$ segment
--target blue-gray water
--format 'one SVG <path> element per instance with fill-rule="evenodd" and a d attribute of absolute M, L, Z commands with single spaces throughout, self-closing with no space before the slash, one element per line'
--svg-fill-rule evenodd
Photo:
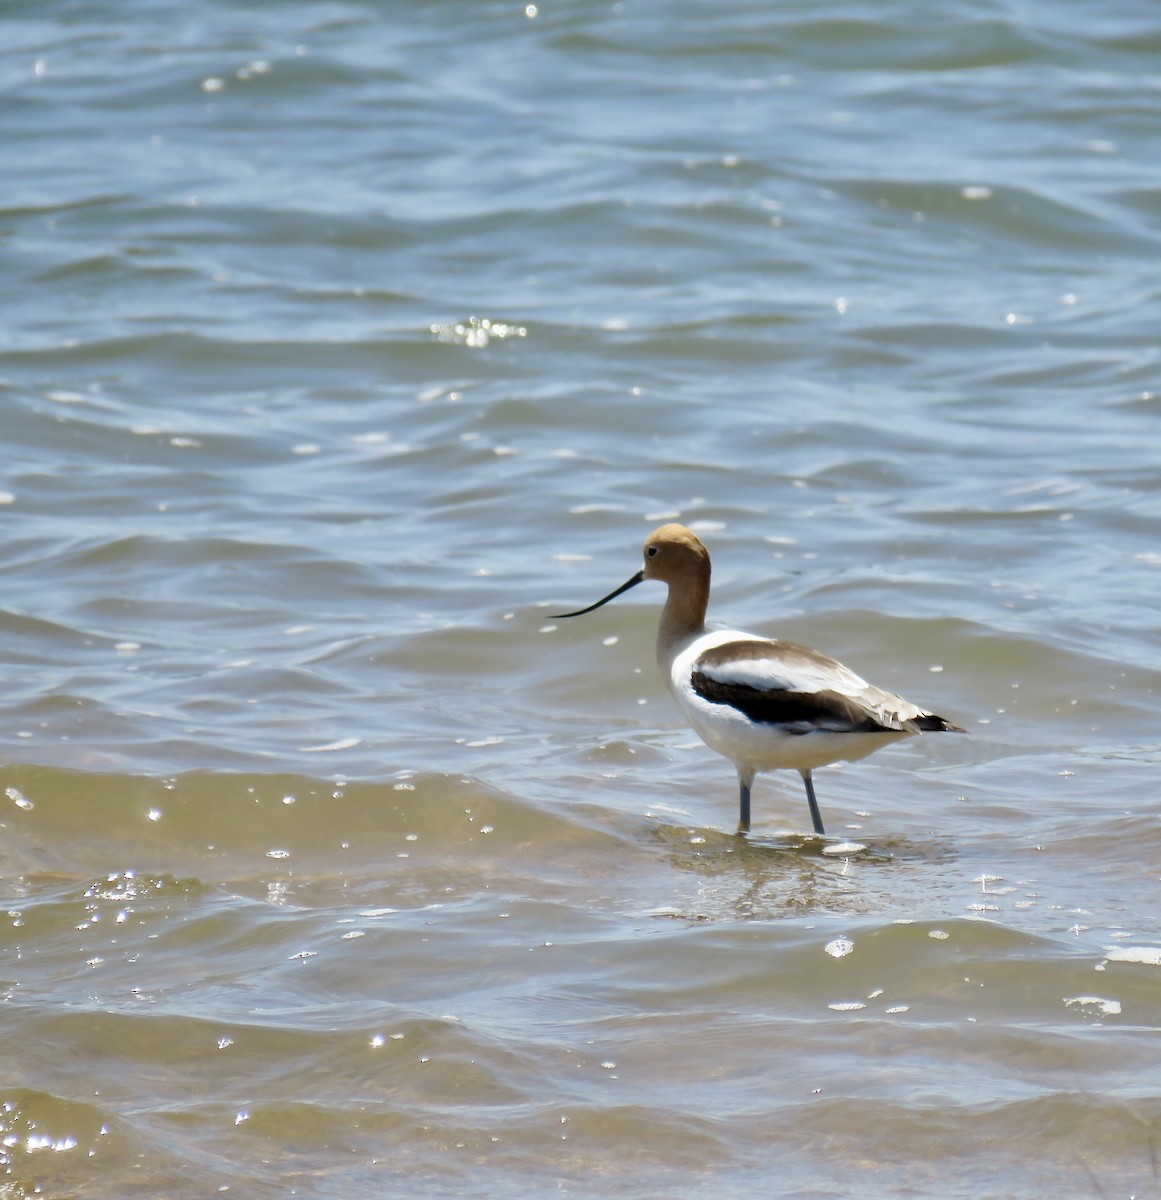
<path fill-rule="evenodd" d="M 1 757 L 0 778 L 0 1195 L 7 1197 L 661 1197 L 1161 1196 L 1160 380 L 1161 8 L 1080 0 L 553 3 L 43 3 L 0 8 Z M 594 601 L 637 569 L 643 536 L 668 518 L 699 529 L 715 558 L 712 618 L 809 643 L 969 728 L 970 738 L 925 737 L 815 777 L 830 831 L 865 851 L 820 855 L 796 775 L 759 779 L 752 838 L 737 839 L 734 771 L 683 728 L 652 663 L 658 587 L 570 623 L 546 615 Z"/>

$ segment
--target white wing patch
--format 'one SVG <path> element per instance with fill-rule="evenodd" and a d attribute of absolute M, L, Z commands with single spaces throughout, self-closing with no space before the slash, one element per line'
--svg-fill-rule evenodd
<path fill-rule="evenodd" d="M 815 652 L 806 652 L 795 644 L 755 638 L 751 635 L 732 633 L 728 636 L 714 635 L 714 645 L 699 644 L 692 667 L 716 682 L 746 686 L 762 691 L 783 691 L 806 694 L 830 691 L 854 697 L 864 694 L 870 686 L 865 680 L 835 660 Z M 732 640 L 738 643 L 738 656 L 724 657 Z M 719 661 L 702 662 L 702 657 L 710 650 L 720 651 L 712 657 Z"/>

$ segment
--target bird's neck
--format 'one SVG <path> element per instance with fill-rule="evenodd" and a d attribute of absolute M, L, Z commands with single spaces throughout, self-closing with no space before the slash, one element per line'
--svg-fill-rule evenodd
<path fill-rule="evenodd" d="M 661 615 L 658 632 L 657 653 L 659 663 L 664 665 L 671 662 L 685 645 L 705 632 L 705 620 L 709 596 L 709 579 L 705 578 L 680 587 L 670 585 L 667 601 Z"/>

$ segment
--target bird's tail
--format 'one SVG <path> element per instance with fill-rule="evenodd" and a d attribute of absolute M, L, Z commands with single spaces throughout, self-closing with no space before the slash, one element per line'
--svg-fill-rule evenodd
<path fill-rule="evenodd" d="M 952 723 L 940 716 L 933 714 L 921 714 L 912 719 L 912 723 L 920 732 L 943 732 L 966 733 L 966 729 Z"/>

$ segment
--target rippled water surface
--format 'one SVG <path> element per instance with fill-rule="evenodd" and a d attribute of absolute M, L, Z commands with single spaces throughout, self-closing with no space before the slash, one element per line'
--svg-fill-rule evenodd
<path fill-rule="evenodd" d="M 0 1195 L 6 1197 L 710 1197 L 1161 1196 L 1161 760 L 1159 291 L 1161 12 L 1154 3 L 918 2 L 328 3 L 44 3 L 0 8 L 2 190 L 0 728 Z M 924 737 L 815 776 L 832 843 L 813 840 L 797 775 L 759 778 L 751 837 L 738 838 L 734 770 L 685 729 L 653 666 L 656 587 L 567 624 L 546 615 L 594 601 L 637 569 L 644 534 L 670 518 L 698 529 L 715 556 L 713 619 L 806 642 L 969 728 L 969 738 Z"/>

